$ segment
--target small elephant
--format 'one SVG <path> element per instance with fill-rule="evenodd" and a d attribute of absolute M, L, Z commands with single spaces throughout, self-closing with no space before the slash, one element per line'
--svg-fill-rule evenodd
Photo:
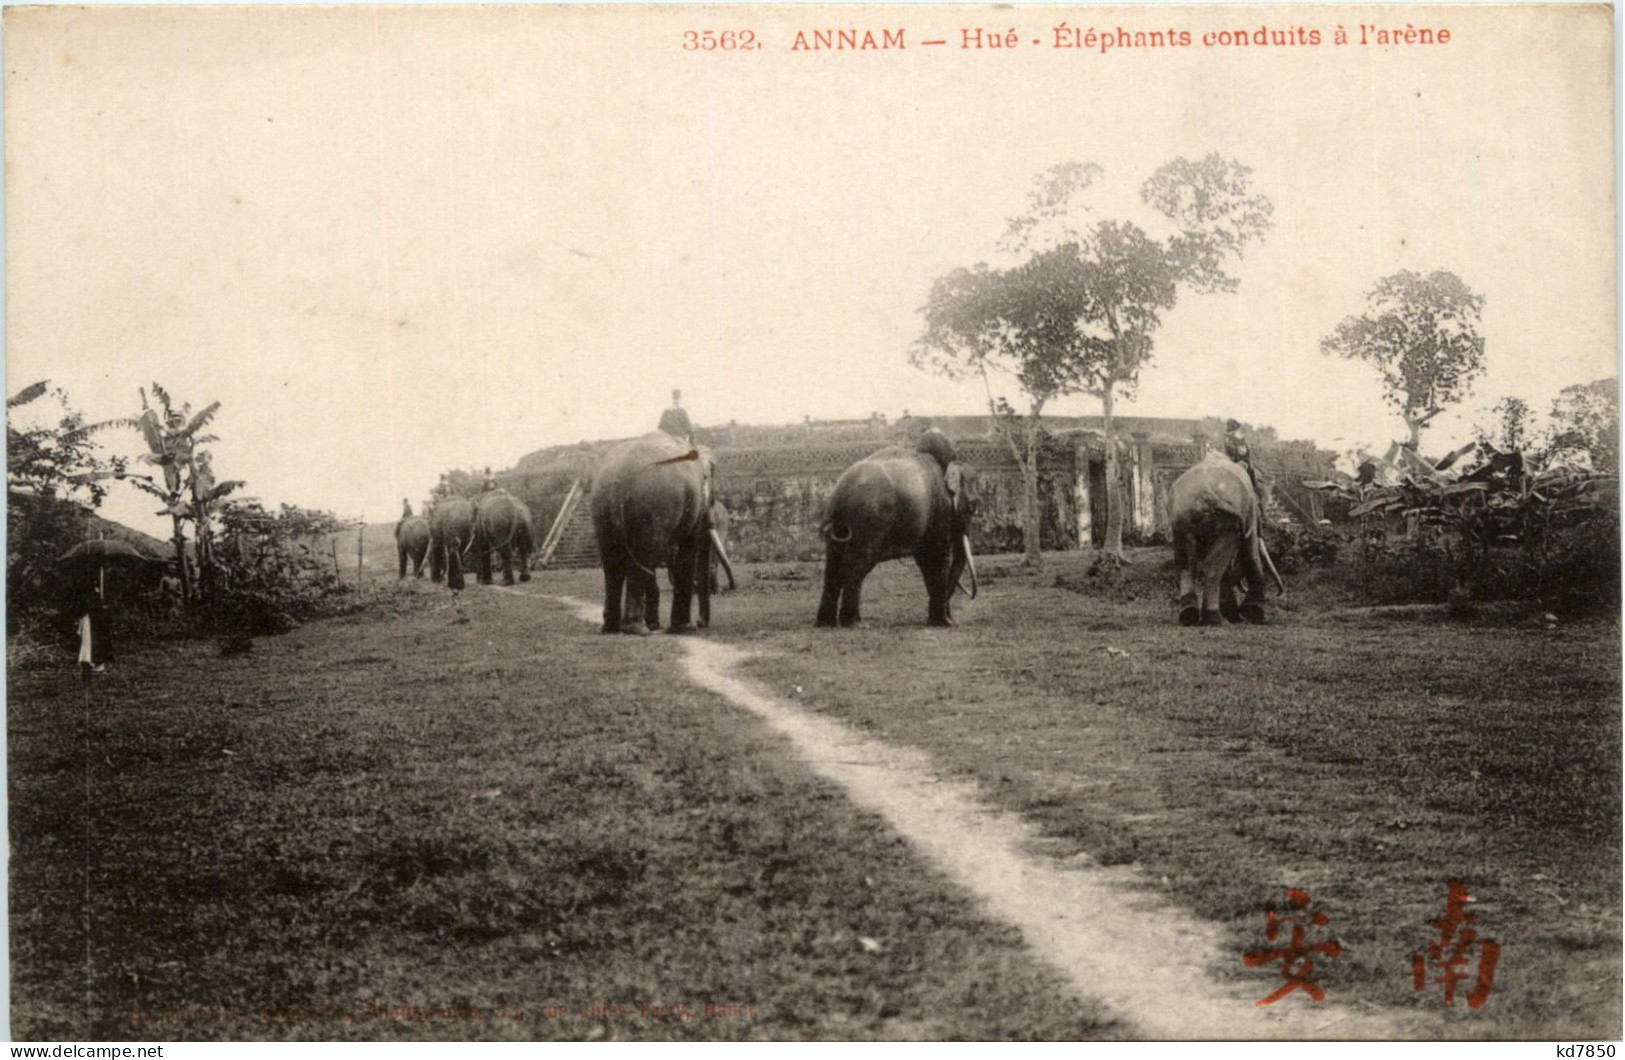
<path fill-rule="evenodd" d="M 968 526 L 976 508 L 968 474 L 947 438 L 935 429 L 925 432 L 915 452 L 899 446 L 885 448 L 851 466 L 837 480 L 820 527 L 826 546 L 824 580 L 816 626 L 851 626 L 859 623 L 862 582 L 877 563 L 913 555 L 924 579 L 928 596 L 928 625 L 952 626 L 950 599 L 967 568 L 971 577 L 970 598 L 977 596 L 978 583 Z"/>
<path fill-rule="evenodd" d="M 475 533 L 475 504 L 463 498 L 450 498 L 437 503 L 430 516 L 430 555 L 431 579 L 439 583 L 443 577 L 449 589 L 457 591 L 464 589 L 463 558 L 473 544 Z"/>
<path fill-rule="evenodd" d="M 1182 625 L 1221 625 L 1228 619 L 1259 623 L 1264 621 L 1265 582 L 1263 570 L 1267 567 L 1280 593 L 1285 590 L 1261 536 L 1262 509 L 1247 468 L 1213 451 L 1178 477 L 1169 489 L 1168 502 L 1176 564 L 1179 569 L 1179 619 Z M 1236 586 L 1245 581 L 1245 598 L 1238 608 L 1235 602 Z"/>
<path fill-rule="evenodd" d="M 411 561 L 414 577 L 421 578 L 429 549 L 431 537 L 429 523 L 420 517 L 406 515 L 397 523 L 394 532 L 398 556 L 398 578 L 402 579 L 406 577 L 408 561 Z"/>
<path fill-rule="evenodd" d="M 519 557 L 519 581 L 530 581 L 529 557 L 533 547 L 534 531 L 531 514 L 527 506 L 505 490 L 495 489 L 483 494 L 476 507 L 474 548 L 477 556 L 478 582 L 487 585 L 493 584 L 492 553 L 496 553 L 502 561 L 504 585 L 514 585 L 514 557 Z"/>
<path fill-rule="evenodd" d="M 706 576 L 713 548 L 732 582 L 733 573 L 725 551 L 710 525 L 714 469 L 711 452 L 659 429 L 614 447 L 596 466 L 592 479 L 592 516 L 605 580 L 604 633 L 645 634 L 658 628 L 658 566 L 668 567 L 673 588 L 669 631 L 682 632 L 692 629 L 692 599 L 699 596 L 701 620 L 709 622 L 709 580 Z"/>

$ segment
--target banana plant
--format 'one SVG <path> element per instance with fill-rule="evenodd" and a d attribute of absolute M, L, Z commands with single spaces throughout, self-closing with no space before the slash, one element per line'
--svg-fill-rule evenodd
<path fill-rule="evenodd" d="M 245 483 L 240 480 L 217 482 L 210 465 L 210 454 L 199 447 L 218 441 L 217 436 L 201 434 L 218 412 L 221 403 L 214 402 L 194 414 L 189 403 L 177 406 L 168 393 L 156 382 L 150 387 L 158 408 L 149 403 L 146 391 L 141 389 L 142 414 L 134 421 L 149 449 L 141 458 L 144 463 L 158 468 L 163 480 L 148 476 L 128 476 L 133 485 L 159 499 L 164 506 L 157 514 L 171 517 L 184 598 L 190 601 L 200 594 L 211 597 L 216 584 L 210 507 Z M 186 556 L 185 523 L 190 521 L 195 529 L 198 576 L 195 586 Z"/>
<path fill-rule="evenodd" d="M 1384 458 L 1368 457 L 1360 478 L 1342 474 L 1326 480 L 1305 480 L 1304 487 L 1330 492 L 1348 501 L 1350 518 L 1402 517 L 1421 546 L 1436 542 L 1441 535 L 1453 535 L 1460 546 L 1459 585 L 1470 590 L 1481 562 L 1488 559 L 1492 546 L 1517 544 L 1538 551 L 1545 564 L 1551 530 L 1563 520 L 1617 501 L 1617 478 L 1565 465 L 1534 468 L 1521 452 L 1503 452 L 1478 441 L 1460 448 L 1433 463 L 1404 448 Z"/>

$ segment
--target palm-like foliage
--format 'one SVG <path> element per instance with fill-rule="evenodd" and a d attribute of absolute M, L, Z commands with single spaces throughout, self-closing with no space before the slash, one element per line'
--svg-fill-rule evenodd
<path fill-rule="evenodd" d="M 195 528 L 199 581 L 198 586 L 206 596 L 213 592 L 216 574 L 213 551 L 212 505 L 244 484 L 242 480 L 216 481 L 210 463 L 210 454 L 200 448 L 219 440 L 217 436 L 200 433 L 212 422 L 221 406 L 217 401 L 194 413 L 189 403 L 177 405 L 163 386 L 154 383 L 151 388 L 157 408 L 149 404 L 146 392 L 141 390 L 142 414 L 130 423 L 140 431 L 149 451 L 140 460 L 161 470 L 162 481 L 150 476 L 130 476 L 133 485 L 164 503 L 159 513 L 172 518 L 177 559 L 181 567 L 184 592 L 190 597 L 192 590 L 185 549 L 185 524 L 190 521 Z"/>
<path fill-rule="evenodd" d="M 1391 457 L 1369 458 L 1359 478 L 1342 474 L 1327 480 L 1305 480 L 1303 486 L 1339 495 L 1350 504 L 1348 516 L 1366 521 L 1402 519 L 1419 548 L 1453 538 L 1459 547 L 1458 584 L 1471 592 L 1476 574 L 1495 546 L 1521 546 L 1545 560 L 1554 529 L 1617 505 L 1617 477 L 1561 463 L 1539 468 L 1521 452 L 1501 451 L 1482 441 L 1461 447 L 1434 463 L 1418 456 L 1410 448 L 1396 447 Z"/>
<path fill-rule="evenodd" d="M 50 391 L 48 381 L 41 380 L 6 398 L 8 491 L 87 500 L 94 508 L 105 497 L 106 488 L 101 483 L 121 476 L 126 465 L 122 458 L 101 459 L 93 436 L 108 428 L 126 425 L 129 421 L 117 419 L 87 424 L 82 414 L 70 408 L 63 390 Z M 19 427 L 13 412 L 53 392 L 62 410 L 57 422 L 33 427 Z"/>

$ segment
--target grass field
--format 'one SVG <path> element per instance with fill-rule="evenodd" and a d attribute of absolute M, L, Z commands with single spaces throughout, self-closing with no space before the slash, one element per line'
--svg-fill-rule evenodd
<path fill-rule="evenodd" d="M 603 637 L 563 607 L 477 588 L 460 598 L 412 585 L 362 614 L 313 624 L 230 659 L 190 644 L 127 657 L 85 694 L 70 672 L 13 675 L 10 697 L 13 1036 L 20 1038 L 358 1037 L 1053 1038 L 1134 1036 L 1134 1028 L 1081 997 L 881 820 L 857 809 L 749 716 L 682 679 L 680 639 Z M 944 771 L 973 780 L 986 803 L 1024 815 L 1046 835 L 1045 857 L 1081 852 L 1138 870 L 1146 887 L 1223 928 L 1237 958 L 1207 971 L 1274 989 L 1270 972 L 1241 967 L 1287 886 L 1310 890 L 1344 951 L 1315 969 L 1327 994 L 1362 1007 L 1424 1012 L 1439 1036 L 1581 1038 L 1620 1034 L 1620 637 L 1618 625 L 1450 625 L 1354 612 L 1333 588 L 1298 582 L 1273 626 L 1190 631 L 1173 624 L 1164 552 L 1146 551 L 1123 578 L 1088 577 L 1084 555 L 1053 556 L 1037 575 L 1006 559 L 985 562 L 982 599 L 958 602 L 959 628 L 928 630 L 917 572 L 891 563 L 870 580 L 862 629 L 813 630 L 818 591 L 812 567 L 754 567 L 716 606 L 712 638 L 754 653 L 748 672 L 783 698 L 890 742 L 926 750 Z M 1408 954 L 1428 943 L 1452 877 L 1469 884 L 1481 934 L 1503 946 L 1491 999 L 1481 1010 L 1443 1010 L 1439 988 L 1412 989 Z M 547 573 L 529 588 L 598 600 L 593 572 Z"/>

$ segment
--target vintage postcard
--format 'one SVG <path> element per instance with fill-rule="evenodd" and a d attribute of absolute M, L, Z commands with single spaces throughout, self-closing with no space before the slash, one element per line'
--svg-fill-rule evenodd
<path fill-rule="evenodd" d="M 4 14 L 10 1032 L 25 1041 L 346 1040 L 1553 1040 L 1577 1047 L 1622 1035 L 1617 229 L 1613 9 L 1597 5 L 738 6 L 8 6 Z"/>

